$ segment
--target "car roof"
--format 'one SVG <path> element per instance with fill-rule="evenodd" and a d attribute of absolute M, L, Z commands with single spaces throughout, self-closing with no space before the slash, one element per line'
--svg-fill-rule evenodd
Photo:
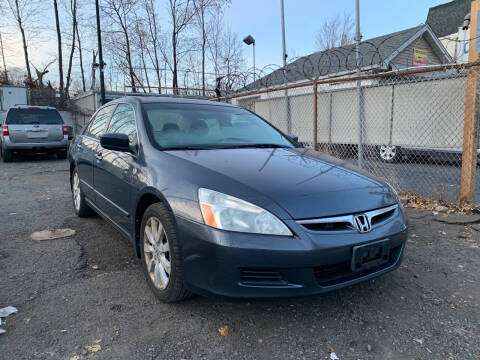
<path fill-rule="evenodd" d="M 234 105 L 222 102 L 207 100 L 196 99 L 180 97 L 168 96 L 127 96 L 110 101 L 109 103 L 126 102 L 135 102 L 143 104 L 154 103 L 165 103 L 186 104 L 190 104 L 211 105 L 218 106 L 239 107 Z"/>

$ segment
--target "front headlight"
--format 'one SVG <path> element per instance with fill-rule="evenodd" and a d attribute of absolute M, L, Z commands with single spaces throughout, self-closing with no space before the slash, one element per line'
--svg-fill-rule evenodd
<path fill-rule="evenodd" d="M 269 212 L 257 206 L 250 203 L 222 193 L 204 188 L 199 188 L 199 201 L 202 214 L 206 224 L 215 228 L 232 231 L 274 235 L 292 236 L 291 232 L 285 224 Z"/>

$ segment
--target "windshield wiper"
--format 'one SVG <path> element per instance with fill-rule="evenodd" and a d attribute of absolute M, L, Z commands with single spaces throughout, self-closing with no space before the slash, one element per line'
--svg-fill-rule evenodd
<path fill-rule="evenodd" d="M 189 145 L 181 146 L 163 147 L 160 149 L 164 151 L 175 150 L 202 150 L 225 149 L 249 148 L 290 148 L 289 146 L 278 144 L 260 143 L 258 144 L 223 144 L 201 145 Z"/>
<path fill-rule="evenodd" d="M 285 145 L 270 143 L 260 143 L 256 144 L 238 144 L 226 145 L 221 148 L 290 148 L 289 146 Z"/>
<path fill-rule="evenodd" d="M 161 148 L 162 151 L 175 150 L 207 150 L 219 148 L 218 146 L 206 145 L 188 145 L 184 146 L 180 146 L 164 147 Z"/>

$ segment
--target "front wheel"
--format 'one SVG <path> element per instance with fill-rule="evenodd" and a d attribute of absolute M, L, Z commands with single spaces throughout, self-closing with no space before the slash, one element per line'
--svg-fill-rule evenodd
<path fill-rule="evenodd" d="M 378 154 L 380 159 L 385 162 L 396 162 L 399 156 L 399 147 L 395 146 L 386 145 L 382 145 L 378 147 Z"/>
<path fill-rule="evenodd" d="M 162 203 L 155 203 L 148 207 L 143 216 L 141 227 L 140 247 L 144 273 L 147 281 L 154 294 L 163 302 L 176 302 L 192 296 L 186 289 L 183 281 L 181 256 L 175 230 L 174 228 L 172 215 Z"/>

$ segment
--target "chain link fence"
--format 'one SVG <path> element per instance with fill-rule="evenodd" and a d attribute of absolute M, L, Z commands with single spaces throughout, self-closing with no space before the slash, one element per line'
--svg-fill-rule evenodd
<path fill-rule="evenodd" d="M 454 203 L 458 200 L 460 186 L 462 151 L 466 110 L 466 96 L 469 91 L 477 95 L 476 82 L 468 82 L 467 77 L 478 74 L 479 68 L 470 64 L 461 66 L 453 65 L 443 67 L 425 68 L 368 75 L 333 78 L 286 86 L 267 87 L 254 91 L 238 93 L 227 100 L 254 111 L 287 134 L 296 134 L 302 144 L 356 164 L 367 171 L 387 181 L 401 192 L 413 192 L 423 196 Z M 480 195 L 478 184 L 473 190 Z"/>

